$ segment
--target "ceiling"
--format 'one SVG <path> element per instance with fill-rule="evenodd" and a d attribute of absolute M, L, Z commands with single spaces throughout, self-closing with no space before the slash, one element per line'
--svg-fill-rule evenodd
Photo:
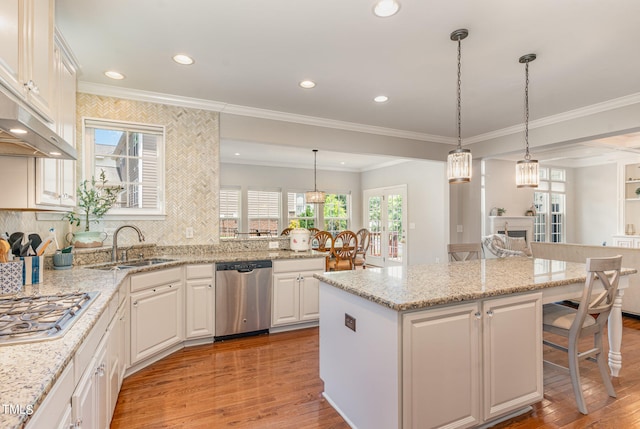
<path fill-rule="evenodd" d="M 470 36 L 462 42 L 462 135 L 467 138 L 522 124 L 524 105 L 524 66 L 517 61 L 523 54 L 534 53 L 539 57 L 530 66 L 530 121 L 545 118 L 640 92 L 640 56 L 633 54 L 640 35 L 640 2 L 633 0 L 602 1 L 598 0 L 483 0 L 402 0 L 399 13 L 389 18 L 378 18 L 372 12 L 374 0 L 188 0 L 56 0 L 56 21 L 81 66 L 79 81 L 215 101 L 224 106 L 242 106 L 398 130 L 451 140 L 456 137 L 456 44 L 448 37 L 453 30 L 467 27 Z M 176 53 L 188 54 L 196 60 L 194 65 L 181 66 L 170 59 Z M 562 155 L 572 159 L 598 144 L 579 145 Z M 104 76 L 105 70 L 117 70 L 127 77 L 117 82 Z M 308 78 L 318 83 L 314 89 L 301 89 L 297 82 Z M 373 97 L 383 94 L 390 98 L 386 103 L 374 103 Z M 305 155 L 305 162 L 312 163 L 311 154 Z M 369 169 L 365 162 L 356 169 Z"/>

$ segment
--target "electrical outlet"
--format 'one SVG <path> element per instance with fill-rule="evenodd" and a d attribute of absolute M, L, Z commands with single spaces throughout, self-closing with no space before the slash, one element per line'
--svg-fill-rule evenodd
<path fill-rule="evenodd" d="M 463 231 L 463 225 L 457 225 L 457 233 L 462 233 Z"/>
<path fill-rule="evenodd" d="M 346 313 L 345 314 L 345 326 L 355 332 L 356 330 L 356 319 Z"/>
<path fill-rule="evenodd" d="M 276 241 L 270 241 L 268 244 L 268 248 L 271 249 L 278 249 L 279 247 L 279 243 Z"/>
<path fill-rule="evenodd" d="M 185 230 L 185 235 L 187 239 L 192 239 L 194 236 L 194 231 L 193 227 L 187 227 Z"/>
<path fill-rule="evenodd" d="M 438 264 L 440 263 L 440 258 L 438 257 L 435 258 L 435 263 Z"/>

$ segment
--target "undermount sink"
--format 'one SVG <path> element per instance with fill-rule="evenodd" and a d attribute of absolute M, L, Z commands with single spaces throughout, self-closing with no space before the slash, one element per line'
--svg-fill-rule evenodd
<path fill-rule="evenodd" d="M 128 269 L 138 267 L 157 265 L 158 264 L 175 261 L 175 259 L 161 258 L 151 258 L 145 259 L 137 260 L 122 262 L 115 264 L 104 265 L 91 267 L 87 267 L 92 269 L 107 270 Z"/>

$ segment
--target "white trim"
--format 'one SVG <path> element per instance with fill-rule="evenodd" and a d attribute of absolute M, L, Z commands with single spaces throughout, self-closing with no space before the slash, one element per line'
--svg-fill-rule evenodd
<path fill-rule="evenodd" d="M 640 103 L 640 93 L 636 93 L 588 106 L 575 109 L 558 114 L 542 118 L 529 122 L 529 130 L 539 128 L 575 119 Z M 524 124 L 520 124 L 478 135 L 464 139 L 465 144 L 476 143 L 513 134 L 524 132 Z"/>
<path fill-rule="evenodd" d="M 236 105 L 215 101 L 153 92 L 81 81 L 78 84 L 78 92 L 107 96 L 207 110 L 230 114 L 337 129 L 423 141 L 453 145 L 457 144 L 457 139 L 449 137 L 342 121 L 256 108 L 247 106 Z M 640 103 L 640 93 L 636 93 L 535 120 L 529 122 L 529 129 L 533 129 L 612 110 Z M 523 132 L 524 124 L 516 125 L 463 139 L 466 145 Z"/>

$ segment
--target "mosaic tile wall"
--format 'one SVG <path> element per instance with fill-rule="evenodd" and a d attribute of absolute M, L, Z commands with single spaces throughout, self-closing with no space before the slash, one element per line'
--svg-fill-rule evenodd
<path fill-rule="evenodd" d="M 103 227 L 114 228 L 124 224 L 134 224 L 140 227 L 148 243 L 167 246 L 178 245 L 213 245 L 219 243 L 218 223 L 219 155 L 219 115 L 217 112 L 79 93 L 77 97 L 77 137 L 78 159 L 83 158 L 82 117 L 89 117 L 164 125 L 166 129 L 165 144 L 165 170 L 166 216 L 164 220 L 105 221 Z M 65 244 L 64 236 L 71 230 L 66 221 L 38 221 L 34 212 L 22 212 L 0 211 L 0 229 L 9 232 L 37 232 L 41 235 L 48 235 L 49 228 L 54 227 L 61 247 Z M 137 235 L 131 230 L 123 230 L 118 244 L 127 245 L 137 243 Z M 185 230 L 188 226 L 194 228 L 194 239 L 185 239 Z M 78 183 L 81 179 L 82 164 L 80 160 L 77 164 Z M 105 246 L 112 241 L 108 238 Z"/>

